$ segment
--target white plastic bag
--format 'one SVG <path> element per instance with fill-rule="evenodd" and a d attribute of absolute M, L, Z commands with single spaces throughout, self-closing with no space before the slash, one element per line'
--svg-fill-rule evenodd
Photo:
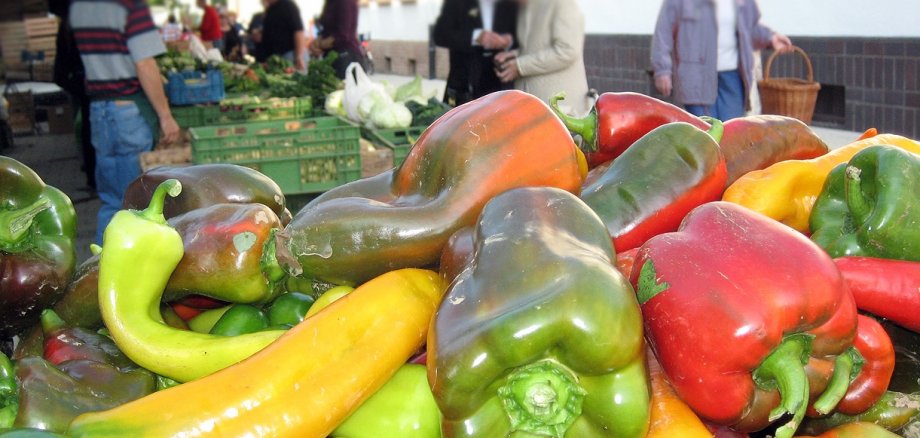
<path fill-rule="evenodd" d="M 361 119 L 358 111 L 358 107 L 363 97 L 371 91 L 376 89 L 385 93 L 383 86 L 379 84 L 375 84 L 367 75 L 359 63 L 352 63 L 347 67 L 344 81 L 345 83 L 345 94 L 343 100 L 343 105 L 348 118 L 353 121 L 360 123 Z"/>

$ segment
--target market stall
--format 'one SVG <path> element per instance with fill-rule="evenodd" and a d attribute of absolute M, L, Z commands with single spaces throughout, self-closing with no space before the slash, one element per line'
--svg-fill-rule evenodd
<path fill-rule="evenodd" d="M 833 152 L 804 122 L 784 116 L 754 116 L 724 121 L 696 117 L 668 103 L 631 93 L 604 93 L 584 119 L 562 114 L 559 95 L 549 105 L 518 90 L 495 93 L 449 111 L 429 99 L 418 80 L 394 89 L 354 69 L 344 85 L 325 80 L 321 61 L 303 76 L 276 60 L 263 69 L 171 58 L 160 62 L 165 75 L 194 72 L 183 84 L 210 87 L 214 72 L 220 72 L 224 96 L 211 103 L 174 107 L 190 138 L 190 165 L 153 167 L 132 183 L 95 256 L 78 264 L 73 255 L 75 216 L 69 199 L 20 162 L 0 156 L 0 264 L 0 335 L 18 340 L 0 359 L 0 436 L 267 436 L 369 438 L 392 437 L 645 437 L 772 436 L 872 437 L 916 436 L 920 414 L 920 298 L 920 142 L 872 130 Z M 362 179 L 361 136 L 390 151 L 395 162 Z M 323 192 L 299 211 L 290 211 L 287 195 Z"/>

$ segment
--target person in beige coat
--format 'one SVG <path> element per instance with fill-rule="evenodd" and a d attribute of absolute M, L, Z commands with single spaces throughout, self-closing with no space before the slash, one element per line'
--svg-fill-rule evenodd
<path fill-rule="evenodd" d="M 577 116 L 585 114 L 589 109 L 588 86 L 583 56 L 585 34 L 584 17 L 576 0 L 518 0 L 522 6 L 518 21 L 517 33 L 520 50 L 516 52 L 503 52 L 496 56 L 499 78 L 505 82 L 515 81 L 515 88 L 534 95 L 545 101 L 560 92 L 565 92 L 567 97 L 561 104 L 564 111 Z"/>

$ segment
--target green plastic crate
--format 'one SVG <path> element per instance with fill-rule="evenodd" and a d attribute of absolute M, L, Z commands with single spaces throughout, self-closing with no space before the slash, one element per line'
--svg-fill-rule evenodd
<path fill-rule="evenodd" d="M 360 143 L 360 130 L 355 124 L 336 117 L 320 117 L 310 119 L 287 121 L 258 122 L 236 125 L 197 127 L 190 129 L 192 148 L 192 159 L 194 164 L 218 163 L 235 163 L 256 169 L 274 180 L 286 195 L 322 192 L 361 178 Z"/>
<path fill-rule="evenodd" d="M 366 139 L 379 146 L 387 147 L 393 151 L 394 161 L 394 165 L 398 167 L 402 164 L 417 140 L 428 127 L 423 126 L 394 129 L 369 129 L 365 128 L 361 131 Z"/>
<path fill-rule="evenodd" d="M 252 122 L 303 119 L 313 115 L 312 99 L 308 97 L 299 97 L 295 98 L 272 98 L 254 102 L 236 102 L 232 99 L 223 101 L 218 104 L 204 106 L 184 107 L 173 108 L 173 112 L 178 124 L 184 128 L 206 126 L 236 124 Z"/>

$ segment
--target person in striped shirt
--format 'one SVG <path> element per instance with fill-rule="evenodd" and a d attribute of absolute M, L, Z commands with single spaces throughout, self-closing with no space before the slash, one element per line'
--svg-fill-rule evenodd
<path fill-rule="evenodd" d="M 159 133 L 166 142 L 175 142 L 179 135 L 179 128 L 170 111 L 156 62 L 154 58 L 165 52 L 165 47 L 152 20 L 149 8 L 144 0 L 71 0 L 69 19 L 86 73 L 86 90 L 91 101 L 89 115 L 92 127 L 92 141 L 97 160 L 96 175 L 97 189 L 102 205 L 98 214 L 96 241 L 101 244 L 103 231 L 112 217 L 121 207 L 123 195 L 129 183 L 141 174 L 139 159 L 141 153 L 152 149 Z"/>

